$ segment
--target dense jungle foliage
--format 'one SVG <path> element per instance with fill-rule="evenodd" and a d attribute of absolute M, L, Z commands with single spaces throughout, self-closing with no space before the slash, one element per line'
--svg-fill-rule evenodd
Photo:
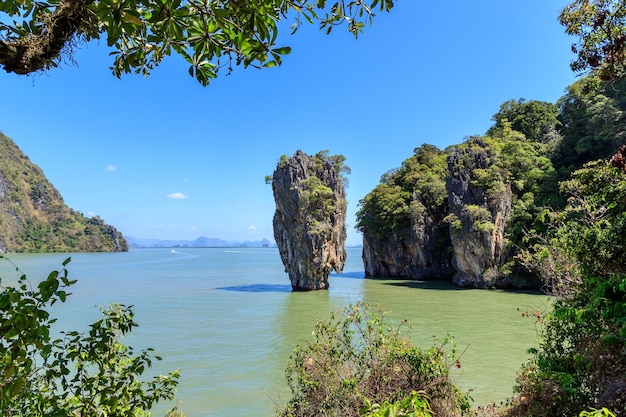
<path fill-rule="evenodd" d="M 446 153 L 431 145 L 425 145 L 415 150 L 415 154 L 410 158 L 404 161 L 401 167 L 383 174 L 379 185 L 361 201 L 361 209 L 357 215 L 359 230 L 369 230 L 380 238 L 385 238 L 394 233 L 402 234 L 410 227 L 412 217 L 418 217 L 428 214 L 441 221 L 447 213 L 447 194 L 445 186 L 445 181 L 448 174 L 446 162 Z M 419 199 L 413 198 L 417 194 Z"/>
<path fill-rule="evenodd" d="M 80 251 L 107 252 L 128 250 L 128 246 L 121 233 L 97 216 L 89 218 L 67 206 L 59 193 L 45 177 L 44 173 L 24 155 L 11 139 L 0 133 L 0 252 L 75 252 Z"/>
<path fill-rule="evenodd" d="M 554 310 L 546 316 L 539 350 L 532 350 L 533 358 L 520 375 L 518 389 L 520 395 L 510 414 L 517 416 L 572 416 L 585 407 L 605 407 L 620 415 L 626 414 L 626 255 L 626 174 L 622 168 L 618 168 L 603 159 L 589 163 L 573 173 L 571 179 L 562 183 L 561 187 L 568 199 L 566 208 L 552 214 L 552 222 L 543 242 L 535 248 L 534 256 L 537 265 L 544 266 L 541 272 L 550 277 L 556 298 Z M 558 268 L 544 268 L 554 264 Z"/>

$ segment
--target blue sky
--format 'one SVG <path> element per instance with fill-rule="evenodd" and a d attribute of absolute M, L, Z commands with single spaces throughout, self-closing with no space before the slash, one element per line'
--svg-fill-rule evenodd
<path fill-rule="evenodd" d="M 271 175 L 281 154 L 291 155 L 299 149 L 312 154 L 327 148 L 331 154 L 343 154 L 352 170 L 348 191 L 348 245 L 361 244 L 361 236 L 353 229 L 359 200 L 378 184 L 381 174 L 400 165 L 420 144 L 431 143 L 441 148 L 464 141 L 465 136 L 484 133 L 492 123 L 491 118 L 505 100 L 523 98 L 555 102 L 576 78 L 569 68 L 572 38 L 566 36 L 557 21 L 558 12 L 567 1 L 525 0 L 428 1 L 399 0 L 390 14 L 379 14 L 357 41 L 342 29 L 327 36 L 313 27 L 305 27 L 292 37 L 286 29 L 278 40 L 294 48 L 281 67 L 261 70 L 237 68 L 232 75 L 220 77 L 205 89 L 187 74 L 187 65 L 176 57 L 170 57 L 147 78 L 129 74 L 120 80 L 111 75 L 106 41 L 81 46 L 75 56 L 77 65 L 67 64 L 46 74 L 26 77 L 0 73 L 0 131 L 12 138 L 58 189 L 69 206 L 88 215 L 96 214 L 126 234 L 140 238 L 191 239 L 202 236 L 236 240 L 273 239 L 272 224 L 274 204 L 271 186 L 264 184 L 264 176 Z"/>

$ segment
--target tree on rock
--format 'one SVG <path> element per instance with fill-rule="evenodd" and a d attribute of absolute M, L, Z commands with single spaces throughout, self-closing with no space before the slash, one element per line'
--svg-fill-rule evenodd
<path fill-rule="evenodd" d="M 329 156 L 327 151 L 321 151 L 312 157 L 299 150 L 292 157 L 282 156 L 272 177 L 272 185 L 276 208 L 273 221 L 274 235 L 285 269 L 289 275 L 293 290 L 319 290 L 328 288 L 328 276 L 332 270 L 341 273 L 346 257 L 345 243 L 347 235 L 346 226 L 346 204 L 343 175 L 351 172 L 344 164 L 345 158 L 341 155 Z"/>

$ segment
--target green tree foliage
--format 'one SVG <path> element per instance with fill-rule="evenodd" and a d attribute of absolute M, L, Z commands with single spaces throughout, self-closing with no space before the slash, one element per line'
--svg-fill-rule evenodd
<path fill-rule="evenodd" d="M 363 199 L 359 202 L 360 208 L 357 214 L 357 229 L 363 232 L 371 233 L 383 239 L 393 234 L 402 235 L 411 224 L 412 218 L 429 215 L 439 221 L 444 217 L 447 211 L 447 194 L 445 186 L 447 175 L 446 153 L 431 145 L 425 144 L 414 150 L 414 155 L 403 162 L 400 168 L 382 176 L 380 184 Z"/>
<path fill-rule="evenodd" d="M 619 81 L 603 82 L 595 76 L 589 76 L 578 81 L 567 88 L 567 92 L 557 103 L 560 109 L 560 120 L 563 126 L 563 140 L 555 151 L 552 159 L 556 168 L 561 170 L 560 180 L 564 180 L 575 169 L 581 168 L 584 163 L 613 155 L 626 139 L 626 81 Z"/>
<path fill-rule="evenodd" d="M 411 193 L 404 191 L 400 185 L 381 183 L 360 202 L 360 208 L 357 214 L 357 226 L 361 232 L 373 233 L 380 238 L 385 238 L 394 233 L 410 227 L 411 217 L 410 203 Z"/>
<path fill-rule="evenodd" d="M 451 175 L 468 176 L 471 185 L 478 188 L 481 192 L 475 191 L 476 195 L 485 194 L 484 201 L 466 202 L 466 206 L 458 213 L 449 215 L 446 219 L 457 233 L 470 232 L 492 234 L 495 230 L 493 208 L 510 198 L 511 211 L 506 220 L 505 234 L 506 238 L 507 258 L 514 262 L 527 230 L 532 227 L 535 218 L 545 201 L 542 188 L 554 169 L 547 155 L 547 148 L 544 143 L 532 141 L 519 132 L 512 129 L 510 120 L 501 117 L 496 125 L 490 129 L 491 136 L 479 136 L 470 138 L 464 143 L 454 148 L 457 159 L 451 161 Z M 510 269 L 509 265 L 500 272 L 505 274 L 526 275 L 523 268 Z M 466 222 L 464 227 L 459 217 L 463 217 Z"/>
<path fill-rule="evenodd" d="M 606 408 L 604 407 L 600 409 L 596 409 L 592 408 L 591 410 L 587 411 L 582 411 L 579 415 L 579 417 L 616 417 L 616 415 Z"/>
<path fill-rule="evenodd" d="M 51 314 L 52 306 L 58 302 L 65 302 L 68 295 L 67 289 L 76 282 L 69 279 L 65 266 L 70 262 L 68 257 L 60 271 L 54 271 L 34 289 L 27 277 L 22 274 L 15 287 L 0 287 L 0 376 L 0 414 L 9 417 L 141 416 L 146 416 L 156 402 L 173 400 L 177 384 L 178 371 L 146 381 L 141 376 L 157 357 L 151 355 L 151 349 L 144 350 L 136 354 L 132 348 L 121 343 L 121 338 L 129 333 L 136 325 L 131 308 L 120 305 L 112 305 L 103 311 L 103 317 L 91 325 L 88 333 L 62 332 L 59 338 L 52 337 L 51 326 L 56 320 Z"/>
<path fill-rule="evenodd" d="M 387 417 L 391 416 L 404 417 L 432 417 L 433 415 L 428 401 L 428 397 L 422 392 L 413 391 L 413 392 L 402 400 L 393 402 L 385 401 L 381 404 L 370 404 L 366 402 L 366 411 L 361 414 L 365 417 Z"/>
<path fill-rule="evenodd" d="M 561 146 L 562 140 L 562 123 L 560 119 L 560 109 L 558 105 L 541 101 L 521 99 L 517 100 L 510 100 L 502 104 L 498 113 L 493 116 L 494 124 L 487 132 L 488 136 L 504 137 L 511 136 L 511 131 L 520 132 L 525 138 L 521 140 L 510 141 L 507 147 L 502 151 L 514 157 L 511 167 L 520 171 L 529 170 L 528 176 L 529 185 L 532 190 L 530 194 L 522 195 L 518 202 L 524 206 L 517 209 L 517 214 L 522 213 L 529 204 L 555 206 L 561 207 L 564 203 L 559 196 L 558 187 L 559 178 L 553 170 L 555 150 Z M 524 148 L 533 147 L 532 151 L 521 149 L 521 155 L 528 155 L 529 151 L 535 153 L 541 157 L 538 164 L 529 164 L 516 165 L 515 156 L 520 147 Z M 526 221 L 531 220 L 526 216 Z M 544 158 L 550 158 L 550 162 Z"/>
<path fill-rule="evenodd" d="M 80 41 L 105 38 L 114 58 L 112 70 L 116 76 L 132 72 L 146 75 L 168 55 L 179 54 L 189 63 L 189 73 L 205 86 L 223 69 L 230 72 L 235 65 L 258 67 L 271 67 L 280 64 L 284 55 L 291 51 L 287 46 L 277 47 L 276 43 L 281 22 L 286 19 L 293 20 L 292 33 L 305 22 L 316 23 L 329 34 L 335 26 L 347 25 L 348 31 L 358 37 L 366 23 L 371 23 L 376 11 L 389 11 L 393 6 L 393 0 L 338 0 L 334 3 L 323 0 L 312 2 L 301 0 L 245 0 L 193 1 L 170 0 L 51 0 L 47 2 L 32 0 L 10 0 L 0 2 L 0 63 L 7 72 L 26 74 L 57 66 L 64 52 L 69 53 L 74 45 Z"/>
<path fill-rule="evenodd" d="M 559 16 L 560 23 L 565 26 L 567 34 L 572 35 L 578 38 L 578 42 L 572 45 L 572 51 L 577 54 L 577 59 L 571 63 L 572 70 L 579 72 L 595 70 L 602 79 L 619 78 L 625 76 L 626 42 L 626 9 L 622 0 L 575 0 L 562 10 Z"/>
<path fill-rule="evenodd" d="M 316 167 L 316 171 L 306 179 L 302 181 L 302 187 L 301 194 L 304 204 L 302 207 L 303 212 L 315 222 L 325 222 L 338 208 L 339 212 L 345 213 L 346 207 L 345 198 L 341 201 L 336 201 L 335 191 L 328 186 L 322 179 L 325 171 L 325 164 L 330 164 L 345 187 L 348 182 L 346 175 L 351 173 L 351 169 L 345 163 L 345 156 L 341 155 L 329 155 L 329 150 L 322 150 L 310 158 L 314 161 Z"/>
<path fill-rule="evenodd" d="M 322 182 L 322 181 L 318 176 L 312 175 L 301 182 L 302 188 L 301 192 L 302 202 L 302 209 L 312 221 L 323 221 L 335 211 L 335 194 L 333 190 Z"/>
<path fill-rule="evenodd" d="M 606 407 L 622 415 L 626 410 L 626 357 L 624 353 L 626 346 L 626 242 L 626 177 L 623 171 L 611 166 L 605 161 L 596 161 L 575 172 L 570 180 L 564 183 L 562 187 L 569 197 L 568 206 L 557 215 L 558 220 L 547 244 L 552 246 L 552 242 L 556 239 L 566 258 L 572 259 L 577 263 L 580 279 L 568 283 L 570 291 L 560 293 L 553 311 L 547 316 L 540 348 L 534 352 L 534 359 L 525 369 L 520 378 L 519 390 L 522 398 L 518 408 L 524 416 L 572 416 L 582 409 Z"/>
<path fill-rule="evenodd" d="M 338 313 L 331 315 L 330 322 L 319 321 L 313 334 L 313 340 L 297 345 L 285 374 L 293 397 L 278 414 L 285 417 L 352 416 L 412 415 L 417 416 L 456 416 L 469 409 L 469 399 L 452 384 L 449 375 L 449 367 L 459 363 L 449 339 L 425 349 L 416 348 L 399 328 L 393 328 L 384 321 L 384 315 L 374 313 L 365 304 L 349 305 Z"/>
<path fill-rule="evenodd" d="M 558 107 L 553 103 L 521 100 L 510 100 L 502 104 L 498 113 L 492 117 L 495 123 L 487 132 L 487 136 L 495 138 L 500 142 L 499 147 L 494 149 L 500 154 L 500 164 L 508 172 L 507 176 L 512 182 L 513 189 L 519 196 L 527 192 L 538 193 L 546 177 L 552 170 L 552 164 L 548 158 L 553 150 L 561 141 L 559 130 L 561 124 L 558 118 L 559 114 Z"/>
<path fill-rule="evenodd" d="M 346 157 L 340 154 L 336 155 L 330 155 L 328 150 L 322 150 L 314 156 L 319 160 L 325 160 L 329 162 L 333 167 L 338 175 L 341 179 L 343 186 L 347 188 L 349 184 L 349 179 L 348 181 L 347 175 L 351 174 L 351 168 L 345 164 Z"/>
<path fill-rule="evenodd" d="M 495 124 L 487 133 L 489 135 L 497 135 L 497 131 L 504 129 L 503 123 L 508 121 L 511 129 L 521 133 L 531 142 L 546 143 L 546 144 L 558 141 L 559 136 L 558 130 L 561 124 L 558 119 L 559 113 L 558 106 L 552 103 L 532 100 L 519 99 L 507 101 L 500 106 L 500 110 L 493 117 Z"/>
<path fill-rule="evenodd" d="M 505 182 L 510 185 L 512 192 L 512 210 L 507 223 L 506 235 L 513 249 L 512 256 L 516 256 L 518 248 L 523 246 L 523 238 L 528 230 L 539 227 L 536 223 L 537 216 L 545 206 L 557 201 L 553 191 L 558 188 L 558 184 L 554 183 L 554 169 L 551 161 L 547 144 L 542 140 L 546 136 L 536 136 L 540 141 L 529 140 L 523 133 L 510 129 L 507 122 L 501 119 L 499 123 L 502 127 L 496 130 L 498 158 L 496 165 L 504 169 L 502 175 Z"/>

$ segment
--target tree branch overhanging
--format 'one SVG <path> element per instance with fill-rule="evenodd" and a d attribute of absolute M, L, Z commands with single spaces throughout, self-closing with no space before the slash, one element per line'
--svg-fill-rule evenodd
<path fill-rule="evenodd" d="M 94 0 L 65 0 L 50 14 L 48 23 L 40 33 L 15 40 L 0 40 L 0 63 L 5 71 L 23 75 L 43 70 L 49 68 L 53 62 L 58 59 L 64 47 L 80 30 L 87 18 L 90 6 Z"/>

